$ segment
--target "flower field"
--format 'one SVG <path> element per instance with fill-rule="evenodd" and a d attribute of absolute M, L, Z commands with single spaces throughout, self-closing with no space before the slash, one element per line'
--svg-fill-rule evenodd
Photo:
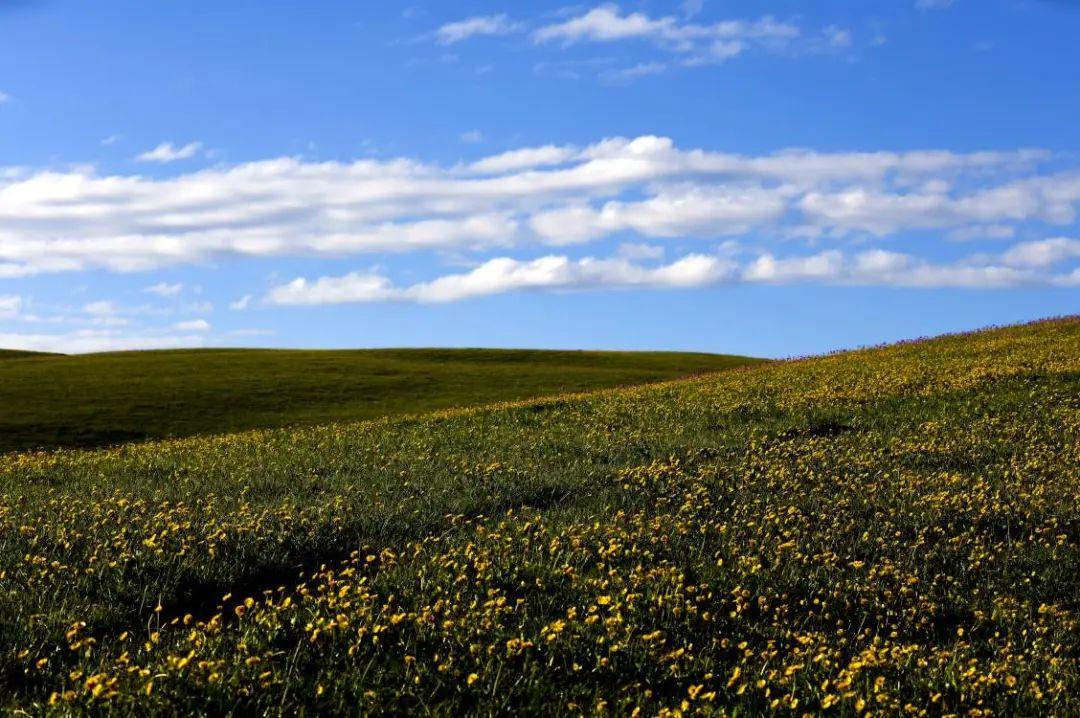
<path fill-rule="evenodd" d="M 867 715 L 1079 715 L 1080 706 L 1080 320 L 1066 319 L 828 356 L 750 367 L 687 380 L 401 418 L 130 444 L 107 449 L 8 454 L 0 458 L 0 710 L 23 714 L 220 714 Z"/>

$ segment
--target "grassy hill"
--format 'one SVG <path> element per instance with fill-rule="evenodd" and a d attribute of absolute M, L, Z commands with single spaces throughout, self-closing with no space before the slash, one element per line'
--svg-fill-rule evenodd
<path fill-rule="evenodd" d="M 223 349 L 205 350 L 123 352 L 73 356 L 10 353 L 23 361 L 0 362 L 0 452 L 59 446 L 102 446 L 129 440 L 228 432 L 247 429 L 355 420 L 652 381 L 729 368 L 758 361 L 742 357 L 687 353 L 490 350 L 408 350 L 300 351 Z"/>
<path fill-rule="evenodd" d="M 57 356 L 55 355 L 46 353 L 29 351 L 15 350 L 0 349 L 0 360 L 11 359 L 44 358 L 42 357 Z"/>
<path fill-rule="evenodd" d="M 1080 320 L 1063 320 L 714 374 L 696 379 L 374 421 L 142 443 L 101 450 L 11 455 L 0 464 L 0 708 L 29 713 L 194 714 L 474 714 L 613 715 L 758 714 L 1079 715 L 1080 706 Z"/>

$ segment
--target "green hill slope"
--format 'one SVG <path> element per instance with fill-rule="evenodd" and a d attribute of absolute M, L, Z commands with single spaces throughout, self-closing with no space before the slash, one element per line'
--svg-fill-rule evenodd
<path fill-rule="evenodd" d="M 13 359 L 43 358 L 57 355 L 47 353 L 27 351 L 0 349 L 0 360 Z"/>
<path fill-rule="evenodd" d="M 703 354 L 651 352 L 591 352 L 496 350 L 433 350 L 287 351 L 237 349 L 106 353 L 76 356 L 22 354 L 22 361 L 0 362 L 0 452 L 53 446 L 100 446 L 135 439 L 228 432 L 244 429 L 355 420 L 643 382 L 719 370 L 756 362 L 749 358 Z"/>
<path fill-rule="evenodd" d="M 378 421 L 134 444 L 105 450 L 9 455 L 0 466 L 0 707 L 19 714 L 242 715 L 640 715 L 1080 715 L 1080 321 L 1072 319 L 718 373 L 696 379 Z"/>

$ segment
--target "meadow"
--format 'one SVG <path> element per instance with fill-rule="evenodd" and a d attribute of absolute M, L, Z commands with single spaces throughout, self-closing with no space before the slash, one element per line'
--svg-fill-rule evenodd
<path fill-rule="evenodd" d="M 9 359 L 43 358 L 56 355 L 47 353 L 17 350 L 0 349 L 0 360 Z"/>
<path fill-rule="evenodd" d="M 57 447 L 97 447 L 137 440 L 233 432 L 241 430 L 359 420 L 533 397 L 548 394 L 636 384 L 723 369 L 760 361 L 744 357 L 672 352 L 623 352 L 460 349 L 306 350 L 201 349 L 187 350 L 118 352 L 71 356 L 0 351 L 0 452 Z"/>
<path fill-rule="evenodd" d="M 12 453 L 0 458 L 0 709 L 19 714 L 434 715 L 1078 715 L 1080 706 L 1080 319 L 1064 319 L 788 362 L 769 363 L 684 380 L 374 420 L 133 443 L 100 449 Z"/>

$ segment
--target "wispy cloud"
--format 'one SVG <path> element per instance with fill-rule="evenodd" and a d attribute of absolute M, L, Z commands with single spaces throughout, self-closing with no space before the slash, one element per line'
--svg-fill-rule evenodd
<path fill-rule="evenodd" d="M 915 0 L 915 8 L 922 10 L 928 10 L 943 9 L 949 7 L 954 4 L 955 0 Z"/>
<path fill-rule="evenodd" d="M 140 162 L 146 162 L 167 163 L 190 158 L 195 156 L 203 146 L 201 142 L 194 141 L 176 148 L 171 142 L 164 142 L 152 149 L 138 155 L 135 159 Z"/>
<path fill-rule="evenodd" d="M 784 46 L 799 38 L 802 33 L 801 27 L 792 22 L 779 21 L 769 15 L 753 21 L 741 20 L 726 20 L 708 24 L 686 22 L 674 16 L 653 17 L 641 12 L 624 13 L 617 4 L 609 3 L 592 8 L 582 14 L 538 28 L 531 35 L 536 43 L 559 43 L 565 45 L 587 42 L 596 43 L 609 43 L 634 40 L 649 42 L 664 50 L 681 56 L 687 64 L 705 64 L 725 61 L 752 46 L 778 47 Z M 833 32 L 843 32 L 838 27 Z"/>
<path fill-rule="evenodd" d="M 667 63 L 652 61 L 654 62 L 641 62 L 629 67 L 619 69 L 615 69 L 603 72 L 600 76 L 603 81 L 614 83 L 618 83 L 629 82 L 644 77 L 662 74 L 668 69 Z"/>
<path fill-rule="evenodd" d="M 81 311 L 84 317 L 70 318 L 64 322 L 95 327 L 126 327 L 137 323 L 127 314 L 131 314 L 112 301 L 104 300 L 98 300 L 83 305 Z"/>
<path fill-rule="evenodd" d="M 106 329 L 82 329 L 77 331 L 58 333 L 0 333 L 0 346 L 13 349 L 79 354 L 86 353 L 127 350 L 157 349 L 205 346 L 206 340 L 202 335 L 166 334 L 133 334 L 118 330 Z"/>
<path fill-rule="evenodd" d="M 438 41 L 444 44 L 453 44 L 477 36 L 492 36 L 505 35 L 520 31 L 523 25 L 512 21 L 504 14 L 497 15 L 477 16 L 458 21 L 447 23 L 439 27 L 434 34 Z"/>
<path fill-rule="evenodd" d="M 851 46 L 853 42 L 853 36 L 850 30 L 835 25 L 831 25 L 824 28 L 822 32 L 826 42 L 830 46 L 834 48 L 846 48 Z"/>
<path fill-rule="evenodd" d="M 0 90 L 0 104 L 4 104 L 9 102 L 13 99 L 10 95 Z"/>
<path fill-rule="evenodd" d="M 12 318 L 18 315 L 23 305 L 23 300 L 21 296 L 15 295 L 0 295 L 0 318 Z"/>
<path fill-rule="evenodd" d="M 82 313 L 94 316 L 110 316 L 115 315 L 120 311 L 114 302 L 105 300 L 99 300 L 82 305 Z"/>
<path fill-rule="evenodd" d="M 685 18 L 692 18 L 701 13 L 704 8 L 704 0 L 685 0 L 679 5 Z"/>
<path fill-rule="evenodd" d="M 767 252 L 741 264 L 724 255 L 690 254 L 668 264 L 642 265 L 627 257 L 572 259 L 564 255 L 550 255 L 527 261 L 504 257 L 488 260 L 469 272 L 446 275 L 424 282 L 399 287 L 377 272 L 357 273 L 311 280 L 298 278 L 270 290 L 265 300 L 277 305 L 311 305 L 389 302 L 444 303 L 509 292 L 627 288 L 689 288 L 728 283 L 807 283 L 929 288 L 942 287 L 988 289 L 1026 285 L 1080 285 L 1080 272 L 1040 272 L 1068 258 L 1080 256 L 1080 241 L 1071 240 L 1044 246 L 1016 247 L 1001 258 L 974 259 L 948 264 L 937 264 L 903 253 L 874 249 L 848 255 L 839 250 L 827 250 L 812 254 L 777 257 Z"/>
<path fill-rule="evenodd" d="M 850 29 L 835 25 L 814 29 L 804 27 L 794 20 L 781 20 L 769 15 L 753 19 L 727 19 L 704 23 L 695 20 L 703 11 L 703 2 L 691 0 L 681 5 L 682 15 L 653 16 L 643 11 L 625 11 L 616 3 L 604 3 L 590 8 L 572 7 L 553 18 L 551 14 L 528 23 L 511 21 L 504 15 L 477 16 L 446 24 L 426 36 L 445 44 L 458 43 L 478 35 L 502 35 L 527 32 L 537 49 L 557 50 L 583 44 L 608 45 L 619 43 L 637 43 L 651 49 L 651 54 L 659 56 L 641 58 L 624 68 L 614 67 L 605 58 L 577 59 L 562 62 L 545 60 L 537 64 L 538 73 L 577 79 L 590 71 L 600 80 L 609 83 L 626 83 L 638 78 L 663 72 L 673 65 L 696 67 L 719 64 L 754 49 L 787 54 L 836 52 L 852 47 L 854 39 Z"/>
<path fill-rule="evenodd" d="M 179 331 L 190 332 L 205 332 L 211 329 L 210 323 L 203 319 L 193 319 L 178 322 L 173 325 L 173 328 Z"/>
<path fill-rule="evenodd" d="M 524 148 L 510 151 L 487 157 L 471 164 L 469 168 L 478 173 L 487 174 L 499 174 L 518 170 L 544 167 L 566 163 L 576 157 L 580 152 L 575 148 L 566 146 L 544 145 L 544 146 Z"/>
<path fill-rule="evenodd" d="M 144 292 L 157 295 L 164 298 L 177 296 L 183 291 L 184 285 L 181 283 L 172 283 L 161 282 L 144 288 Z"/>
<path fill-rule="evenodd" d="M 247 309 L 253 298 L 251 294 L 246 294 L 229 304 L 230 309 L 237 311 L 241 311 Z"/>
<path fill-rule="evenodd" d="M 506 257 L 489 260 L 468 273 L 447 275 L 434 280 L 405 287 L 395 287 L 384 275 L 355 273 L 339 277 L 324 277 L 312 282 L 300 278 L 271 290 L 266 299 L 273 304 L 325 304 L 392 301 L 449 302 L 475 297 L 528 289 L 563 289 L 597 287 L 654 287 L 695 286 L 720 281 L 731 273 L 733 267 L 727 261 L 702 255 L 690 255 L 668 265 L 646 268 L 623 259 L 592 259 L 572 260 L 564 256 L 548 256 L 528 261 Z"/>

